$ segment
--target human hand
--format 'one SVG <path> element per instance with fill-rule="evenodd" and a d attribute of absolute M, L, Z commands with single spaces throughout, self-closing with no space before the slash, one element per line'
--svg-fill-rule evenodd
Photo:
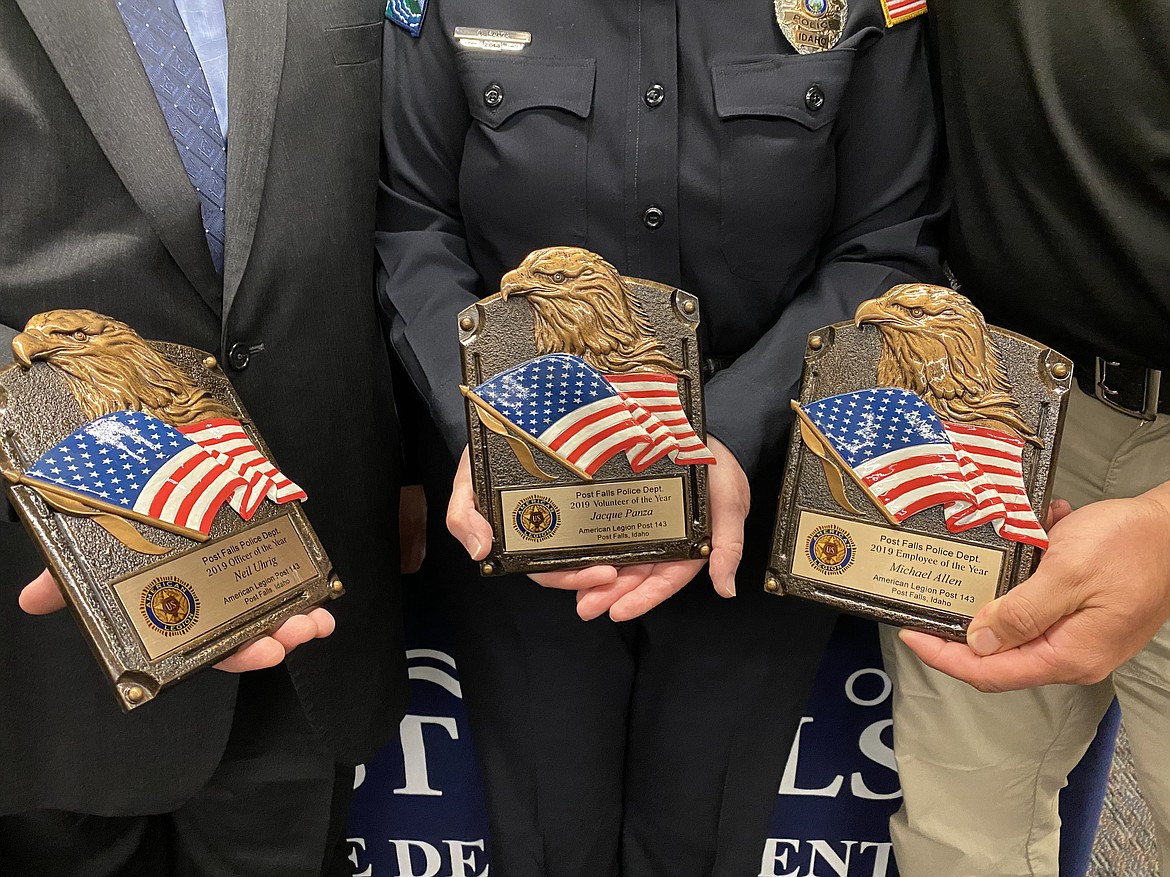
<path fill-rule="evenodd" d="M 491 526 L 478 509 L 470 472 L 469 453 L 465 447 L 459 462 L 453 485 L 446 518 L 447 528 L 463 545 L 473 560 L 481 561 L 490 553 L 493 536 Z M 609 565 L 598 565 L 576 570 L 534 574 L 529 577 L 543 586 L 571 590 L 580 590 L 613 583 L 617 580 L 618 570 Z"/>
<path fill-rule="evenodd" d="M 328 637 L 335 629 L 335 619 L 328 610 L 318 607 L 307 613 L 291 617 L 270 634 L 251 641 L 215 665 L 220 670 L 239 673 L 276 666 L 295 648 L 313 639 Z M 19 605 L 27 613 L 33 615 L 45 615 L 65 608 L 65 601 L 51 573 L 46 569 L 24 588 L 19 597 Z"/>
<path fill-rule="evenodd" d="M 709 436 L 708 445 L 717 461 L 708 471 L 712 529 L 710 560 L 676 561 L 621 567 L 614 582 L 579 591 L 576 611 L 583 620 L 591 620 L 607 612 L 614 621 L 626 621 L 642 615 L 680 590 L 709 562 L 711 579 L 716 592 L 726 597 L 735 597 L 735 576 L 742 557 L 744 542 L 744 525 L 750 506 L 750 487 L 746 476 L 733 454 L 717 439 Z"/>
<path fill-rule="evenodd" d="M 408 485 L 402 487 L 400 491 L 399 521 L 400 537 L 400 570 L 404 575 L 418 572 L 426 556 L 427 501 L 422 485 Z"/>
<path fill-rule="evenodd" d="M 1170 614 L 1170 483 L 1136 498 L 1096 502 L 1070 513 L 1066 503 L 1057 508 L 1050 530 L 1050 545 L 1032 577 L 981 610 L 971 622 L 966 643 L 951 643 L 919 632 L 901 631 L 901 639 L 928 665 L 985 691 L 1004 691 L 1055 683 L 1090 684 L 1101 680 L 1144 647 Z"/>

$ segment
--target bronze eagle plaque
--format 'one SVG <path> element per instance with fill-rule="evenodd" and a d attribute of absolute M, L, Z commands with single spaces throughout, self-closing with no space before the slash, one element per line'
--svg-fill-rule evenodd
<path fill-rule="evenodd" d="M 15 363 L 0 371 L 0 465 L 12 500 L 126 711 L 150 701 L 163 687 L 221 659 L 250 640 L 344 591 L 299 504 L 305 493 L 278 468 L 213 357 L 186 346 L 145 341 L 126 324 L 87 310 L 56 310 L 34 316 L 12 343 Z"/>
<path fill-rule="evenodd" d="M 860 305 L 852 322 L 822 328 L 809 336 L 796 423 L 790 444 L 765 590 L 774 594 L 797 594 L 881 621 L 961 640 L 974 613 L 1028 576 L 1048 542 L 1042 526 L 1072 373 L 1071 361 L 1053 350 L 1014 333 L 987 326 L 980 312 L 960 293 L 941 287 L 908 283 Z"/>
<path fill-rule="evenodd" d="M 698 336 L 699 302 L 686 292 L 654 282 L 624 277 L 598 255 L 580 248 L 554 247 L 535 251 L 502 278 L 499 291 L 459 314 L 472 473 L 479 506 L 494 528 L 492 553 L 479 564 L 483 575 L 574 568 L 600 563 L 625 564 L 705 557 L 711 550 L 706 466 L 715 462 L 705 443 Z"/>

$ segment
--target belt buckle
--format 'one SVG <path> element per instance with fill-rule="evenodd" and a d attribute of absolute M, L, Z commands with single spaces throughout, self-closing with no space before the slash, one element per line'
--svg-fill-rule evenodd
<path fill-rule="evenodd" d="M 1118 403 L 1115 399 L 1119 391 L 1111 389 L 1108 384 L 1108 368 L 1119 367 L 1120 363 L 1095 357 L 1094 397 L 1111 408 L 1127 415 L 1149 421 L 1156 420 L 1161 386 L 1162 371 L 1146 368 L 1144 380 L 1144 403 L 1142 408 L 1132 408 Z"/>

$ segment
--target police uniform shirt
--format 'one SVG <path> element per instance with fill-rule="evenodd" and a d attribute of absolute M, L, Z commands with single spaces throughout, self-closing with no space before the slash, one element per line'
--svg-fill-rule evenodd
<path fill-rule="evenodd" d="M 467 442 L 454 316 L 475 299 L 496 290 L 499 278 L 534 248 L 572 244 L 595 250 L 625 274 L 677 285 L 700 297 L 703 352 L 728 366 L 709 382 L 706 393 L 708 430 L 730 447 L 750 476 L 781 457 L 809 330 L 851 317 L 858 302 L 901 282 L 933 277 L 938 259 L 932 234 L 941 202 L 935 187 L 936 121 L 925 56 L 922 19 L 887 28 L 878 0 L 853 0 L 843 36 L 832 50 L 801 56 L 780 32 L 772 0 L 645 0 L 631 4 L 574 0 L 432 0 L 419 38 L 393 26 L 387 34 L 384 108 L 386 160 L 378 246 L 389 276 L 382 289 L 394 343 L 454 452 Z M 463 47 L 452 37 L 461 25 L 530 32 L 532 41 L 520 51 L 496 52 Z"/>
<path fill-rule="evenodd" d="M 1170 53 L 1170 5 L 1159 3 L 1070 3 L 1054 0 L 1008 3 L 997 0 L 930 0 L 930 19 L 937 43 L 950 153 L 956 189 L 950 260 L 959 281 L 991 321 L 1033 336 L 1082 361 L 1096 355 L 1150 368 L 1170 369 Z"/>

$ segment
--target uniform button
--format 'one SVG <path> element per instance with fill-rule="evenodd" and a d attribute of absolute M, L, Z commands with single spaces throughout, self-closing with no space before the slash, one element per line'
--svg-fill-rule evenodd
<path fill-rule="evenodd" d="M 483 100 L 485 105 L 490 109 L 494 109 L 500 106 L 504 98 L 504 93 L 502 88 L 499 83 L 492 82 L 483 92 Z"/>
<path fill-rule="evenodd" d="M 662 226 L 664 219 L 664 213 L 658 206 L 650 206 L 644 211 L 642 219 L 645 227 L 651 230 L 655 230 Z"/>
<path fill-rule="evenodd" d="M 648 87 L 644 95 L 644 100 L 647 105 L 652 108 L 659 106 L 664 101 L 665 95 L 665 89 L 662 84 L 655 82 Z"/>
<path fill-rule="evenodd" d="M 248 345 L 240 343 L 235 343 L 229 348 L 227 360 L 230 366 L 233 370 L 242 371 L 248 367 L 251 356 L 251 351 Z"/>
<path fill-rule="evenodd" d="M 806 108 L 813 113 L 819 112 L 823 107 L 825 102 L 825 95 L 821 85 L 815 83 L 808 88 L 805 97 Z"/>

